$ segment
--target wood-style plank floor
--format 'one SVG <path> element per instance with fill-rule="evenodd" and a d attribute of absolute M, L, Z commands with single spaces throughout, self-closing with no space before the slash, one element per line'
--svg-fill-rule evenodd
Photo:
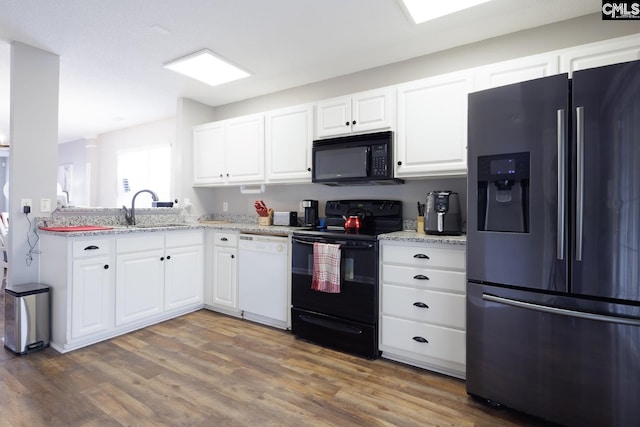
<path fill-rule="evenodd" d="M 382 359 L 372 361 L 334 351 L 294 338 L 291 333 L 202 310 L 197 312 L 70 353 L 61 354 L 50 348 L 40 352 L 16 357 L 5 349 L 0 350 L 0 426 L 332 426 L 544 426 L 542 422 L 508 410 L 489 407 L 468 397 L 462 381 Z M 3 294 L 0 301 L 4 310 Z"/>

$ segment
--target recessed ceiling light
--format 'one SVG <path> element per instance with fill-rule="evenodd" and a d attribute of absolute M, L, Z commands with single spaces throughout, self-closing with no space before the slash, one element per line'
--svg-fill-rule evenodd
<path fill-rule="evenodd" d="M 487 2 L 492 0 L 466 0 L 446 1 L 440 0 L 436 1 L 414 0 L 398 0 L 408 13 L 413 21 L 417 24 L 443 16 Z"/>
<path fill-rule="evenodd" d="M 227 82 L 244 78 L 251 75 L 245 71 L 238 68 L 219 57 L 207 49 L 193 53 L 165 64 L 164 67 L 176 72 L 183 74 L 195 79 L 199 80 L 212 86 L 216 86 Z"/>

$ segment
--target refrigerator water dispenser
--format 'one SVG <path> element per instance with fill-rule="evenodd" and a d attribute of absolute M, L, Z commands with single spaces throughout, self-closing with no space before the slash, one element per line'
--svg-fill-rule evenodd
<path fill-rule="evenodd" d="M 478 230 L 483 231 L 512 232 L 529 233 L 529 185 L 530 173 L 528 152 L 478 157 Z"/>

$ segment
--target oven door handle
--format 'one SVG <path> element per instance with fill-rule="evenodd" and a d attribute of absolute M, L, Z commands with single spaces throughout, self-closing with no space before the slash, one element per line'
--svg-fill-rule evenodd
<path fill-rule="evenodd" d="M 341 249 L 370 249 L 374 247 L 374 244 L 358 245 L 351 245 L 339 243 Z M 317 240 L 312 242 L 296 239 L 298 238 L 292 238 L 292 242 L 307 245 L 313 245 L 314 243 L 318 243 L 337 244 L 326 240 Z"/>

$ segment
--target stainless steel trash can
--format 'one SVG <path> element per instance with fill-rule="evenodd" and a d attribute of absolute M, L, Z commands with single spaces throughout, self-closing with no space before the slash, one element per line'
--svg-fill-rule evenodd
<path fill-rule="evenodd" d="M 22 355 L 41 350 L 49 346 L 50 334 L 50 297 L 49 286 L 37 283 L 14 285 L 6 286 L 5 291 L 4 346 L 15 354 Z"/>

